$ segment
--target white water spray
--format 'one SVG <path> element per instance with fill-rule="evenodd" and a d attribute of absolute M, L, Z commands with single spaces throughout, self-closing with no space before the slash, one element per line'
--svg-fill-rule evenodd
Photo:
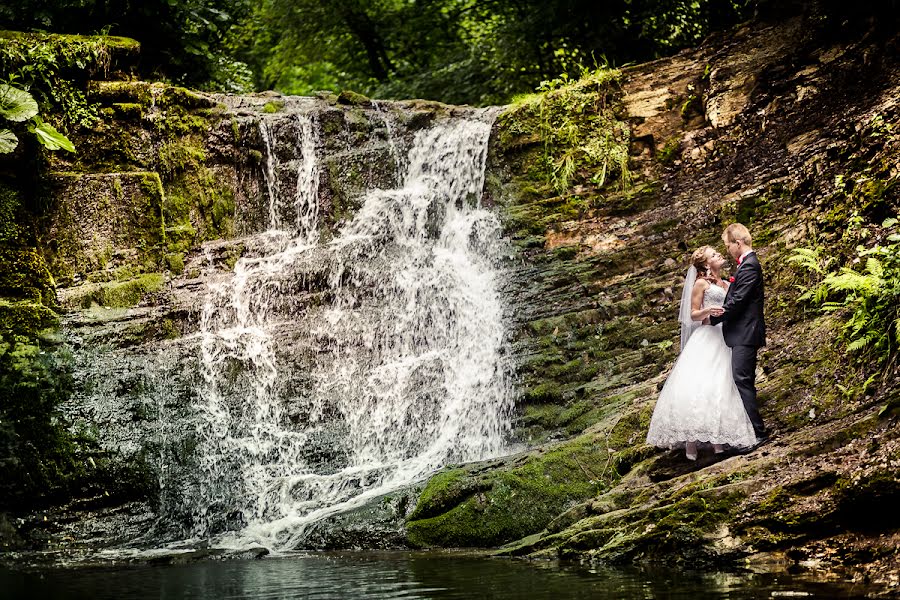
<path fill-rule="evenodd" d="M 285 165 L 276 159 L 274 132 L 267 124 L 259 127 L 268 152 L 265 168 L 271 230 L 253 240 L 247 256 L 236 263 L 233 279 L 211 285 L 201 319 L 202 388 L 197 404 L 197 477 L 182 496 L 176 512 L 190 514 L 190 536 L 216 538 L 216 543 L 226 546 L 260 544 L 276 549 L 297 547 L 308 524 L 420 479 L 447 463 L 482 459 L 503 452 L 512 410 L 509 369 L 503 348 L 505 336 L 503 308 L 498 289 L 499 223 L 480 203 L 490 124 L 479 118 L 447 120 L 417 134 L 404 162 L 408 166 L 401 188 L 368 192 L 360 209 L 328 245 L 317 242 L 319 169 L 314 121 L 298 115 L 296 125 L 299 158 L 286 170 L 297 174 L 290 206 L 286 206 Z M 294 217 L 286 228 L 285 213 Z"/>

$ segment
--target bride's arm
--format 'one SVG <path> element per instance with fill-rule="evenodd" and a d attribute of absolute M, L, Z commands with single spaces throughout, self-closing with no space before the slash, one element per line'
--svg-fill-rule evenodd
<path fill-rule="evenodd" d="M 705 290 L 709 287 L 710 283 L 704 279 L 698 278 L 693 287 L 691 295 L 691 319 L 694 321 L 706 321 L 710 314 L 710 308 L 702 309 L 702 303 Z"/>

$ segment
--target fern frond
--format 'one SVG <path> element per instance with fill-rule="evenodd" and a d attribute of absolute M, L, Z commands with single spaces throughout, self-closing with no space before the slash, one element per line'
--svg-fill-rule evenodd
<path fill-rule="evenodd" d="M 866 269 L 874 278 L 882 279 L 884 274 L 884 268 L 881 262 L 877 259 L 873 257 L 868 257 L 866 264 Z"/>
<path fill-rule="evenodd" d="M 877 291 L 883 285 L 884 281 L 881 278 L 870 275 L 865 275 L 848 268 L 842 268 L 840 273 L 836 275 L 832 274 L 826 276 L 822 283 L 832 291 L 853 293 L 857 294 L 870 295 Z"/>
<path fill-rule="evenodd" d="M 848 343 L 847 347 L 848 351 L 852 352 L 856 352 L 863 349 L 867 345 L 869 340 L 864 337 L 863 338 L 859 338 Z"/>
<path fill-rule="evenodd" d="M 825 272 L 820 262 L 819 250 L 814 248 L 801 248 L 794 249 L 793 254 L 787 259 L 789 263 L 792 263 L 807 270 L 822 274 Z"/>

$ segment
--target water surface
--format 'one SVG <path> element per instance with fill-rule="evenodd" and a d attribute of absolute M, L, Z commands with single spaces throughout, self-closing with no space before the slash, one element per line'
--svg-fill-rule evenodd
<path fill-rule="evenodd" d="M 824 598 L 862 598 L 865 590 L 845 584 L 827 584 L 796 576 L 769 574 L 697 573 L 669 570 L 597 569 L 548 563 L 423 553 L 344 553 L 244 561 L 213 561 L 171 566 L 23 570 L 0 569 L 0 597 L 29 599 L 162 600 L 181 598 L 220 600 L 249 598 L 260 599 L 477 599 L 631 599 L 680 598 L 689 599 Z"/>

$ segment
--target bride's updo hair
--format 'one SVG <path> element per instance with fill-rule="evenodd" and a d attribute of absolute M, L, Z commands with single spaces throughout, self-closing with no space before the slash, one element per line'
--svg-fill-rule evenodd
<path fill-rule="evenodd" d="M 696 269 L 698 273 L 698 276 L 708 276 L 709 272 L 707 264 L 709 253 L 715 250 L 710 246 L 706 245 L 700 247 L 692 254 L 691 263 Z"/>

